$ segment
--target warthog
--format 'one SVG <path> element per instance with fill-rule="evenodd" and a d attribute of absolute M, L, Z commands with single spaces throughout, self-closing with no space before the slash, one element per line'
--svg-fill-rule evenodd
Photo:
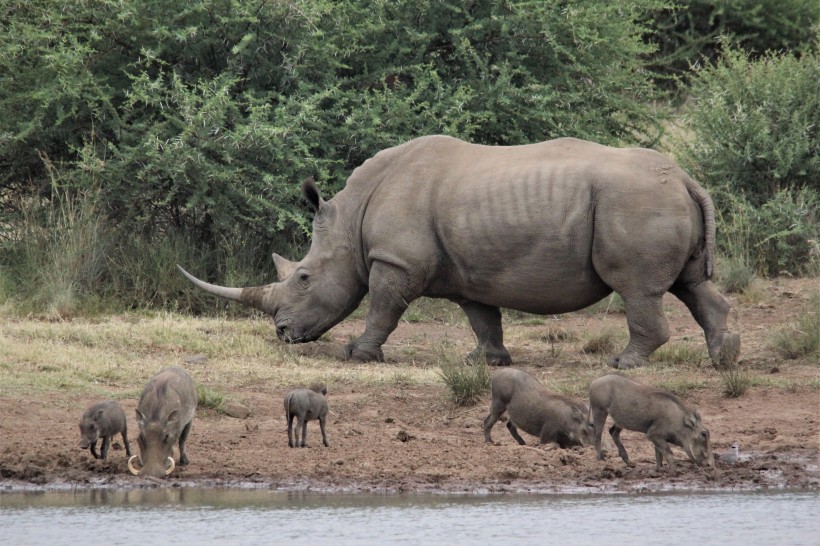
<path fill-rule="evenodd" d="M 484 421 L 485 442 L 491 443 L 490 430 L 506 410 L 509 415 L 508 428 L 511 434 L 520 445 L 526 444 L 519 434 L 517 428 L 538 437 L 541 444 L 555 442 L 562 448 L 592 444 L 593 428 L 587 418 L 587 409 L 585 405 L 562 395 L 551 393 L 529 374 L 519 369 L 510 368 L 497 371 L 493 376 L 491 382 L 492 401 L 489 414 Z"/>
<path fill-rule="evenodd" d="M 674 470 L 675 462 L 671 452 L 670 443 L 681 447 L 692 461 L 699 465 L 714 467 L 714 459 L 711 447 L 709 432 L 703 425 L 698 410 L 687 407 L 675 394 L 646 385 L 616 374 L 609 374 L 596 379 L 590 384 L 589 391 L 591 419 L 594 425 L 594 438 L 598 461 L 603 459 L 601 444 L 602 432 L 608 415 L 612 416 L 614 423 L 609 431 L 624 462 L 629 463 L 626 451 L 620 439 L 622 429 L 644 432 L 655 447 L 656 468 L 661 469 L 663 457 Z"/>
<path fill-rule="evenodd" d="M 79 424 L 81 439 L 79 447 L 83 449 L 89 448 L 95 459 L 106 459 L 112 436 L 121 433 L 127 456 L 132 456 L 127 435 L 127 425 L 125 415 L 119 403 L 115 401 L 104 401 L 92 405 L 85 411 Z M 96 446 L 98 438 L 102 438 L 101 450 L 100 454 L 97 453 Z"/>
<path fill-rule="evenodd" d="M 284 406 L 288 428 L 288 447 L 305 447 L 306 443 L 307 422 L 318 418 L 324 446 L 329 447 L 326 432 L 326 418 L 329 410 L 326 398 L 327 388 L 323 385 L 316 385 L 308 389 L 294 389 L 284 397 Z M 293 421 L 295 416 L 297 420 L 294 442 Z M 299 432 L 301 428 L 301 443 L 300 445 Z"/>
<path fill-rule="evenodd" d="M 187 465 L 189 461 L 185 447 L 185 443 L 190 431 L 198 399 L 195 385 L 188 373 L 179 368 L 173 367 L 161 371 L 149 381 L 143 391 L 136 410 L 136 415 L 140 430 L 138 441 L 140 456 L 132 456 L 128 462 L 129 470 L 135 475 L 159 478 L 170 474 L 174 469 L 173 448 L 178 441 L 179 451 L 179 465 Z M 133 464 L 134 458 L 138 458 L 143 466 L 138 470 Z"/>

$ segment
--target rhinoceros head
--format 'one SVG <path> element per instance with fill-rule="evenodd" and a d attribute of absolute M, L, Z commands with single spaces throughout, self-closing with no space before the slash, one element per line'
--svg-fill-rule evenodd
<path fill-rule="evenodd" d="M 302 192 L 315 211 L 311 246 L 306 256 L 299 262 L 292 262 L 274 253 L 273 258 L 279 282 L 256 287 L 234 288 L 213 285 L 200 280 L 178 266 L 179 270 L 195 285 L 212 294 L 258 308 L 273 317 L 278 338 L 289 343 L 314 341 L 353 311 L 367 292 L 366 282 L 362 280 L 357 268 L 361 253 L 356 251 L 356 238 L 351 229 L 345 222 L 349 219 L 332 200 L 328 203 L 322 199 L 313 179 L 309 178 L 303 183 Z"/>

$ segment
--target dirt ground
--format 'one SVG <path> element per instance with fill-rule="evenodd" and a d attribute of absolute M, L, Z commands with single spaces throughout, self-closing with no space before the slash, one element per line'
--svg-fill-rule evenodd
<path fill-rule="evenodd" d="M 771 377 L 794 382 L 795 387 L 753 386 L 740 398 L 725 398 L 712 368 L 694 369 L 691 374 L 711 377 L 708 387 L 689 390 L 681 397 L 700 409 L 718 455 L 739 440 L 742 460 L 732 466 L 718 461 L 714 470 L 692 466 L 680 449 L 672 448 L 680 463 L 674 472 L 667 467 L 655 471 L 653 447 L 643 434 L 625 431 L 621 437 L 634 465 L 626 467 L 611 447 L 604 461 L 597 461 L 592 447 L 563 450 L 552 445 L 536 446 L 535 438 L 525 435 L 528 446 L 518 446 L 500 421 L 493 430 L 494 445 L 483 442 L 482 423 L 490 404 L 488 395 L 476 407 L 455 407 L 443 386 L 396 385 L 379 389 L 341 386 L 328 394 L 331 413 L 328 422 L 329 449 L 322 446 L 317 422 L 308 424 L 308 449 L 289 449 L 281 401 L 286 389 L 255 388 L 239 393 L 254 412 L 246 419 L 232 418 L 209 409 L 198 410 L 188 444 L 191 465 L 179 468 L 163 483 L 179 486 L 237 486 L 336 491 L 404 492 L 409 491 L 460 492 L 603 492 L 780 488 L 820 488 L 820 365 L 815 361 L 785 361 L 765 346 L 765 333 L 793 319 L 807 290 L 816 289 L 816 279 L 771 282 L 764 303 L 745 303 L 732 298 L 736 321 L 733 327 L 741 332 L 743 347 L 741 366 L 759 377 Z M 78 407 L 86 407 L 97 400 L 52 392 L 47 399 L 0 398 L 0 491 L 82 487 L 155 487 L 158 483 L 129 475 L 122 440 L 116 437 L 107 461 L 98 461 L 79 448 Z M 391 348 L 408 340 L 431 349 L 445 338 L 471 339 L 468 329 L 433 324 L 402 322 L 384 350 L 395 366 L 405 365 Z M 548 343 L 507 339 L 516 366 L 537 375 L 571 373 L 572 363 L 556 364 Z M 362 320 L 347 320 L 332 330 L 330 339 L 304 346 L 304 351 L 341 351 L 349 335 L 363 331 Z M 702 334 L 686 311 L 667 313 L 674 340 L 689 336 L 702 340 Z M 122 402 L 130 425 L 132 449 L 136 452 L 135 400 Z M 587 316 L 573 313 L 561 319 L 563 329 L 583 329 Z M 612 323 L 624 326 L 624 315 L 612 315 Z M 556 359 L 572 360 L 572 355 L 563 354 Z M 600 374 L 610 371 L 601 361 Z M 652 383 L 651 375 L 640 379 Z"/>

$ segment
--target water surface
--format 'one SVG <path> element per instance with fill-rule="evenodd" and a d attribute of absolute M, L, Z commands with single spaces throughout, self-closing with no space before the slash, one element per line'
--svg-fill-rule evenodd
<path fill-rule="evenodd" d="M 102 545 L 125 544 L 303 544 L 483 544 L 499 541 L 520 544 L 698 544 L 744 545 L 757 544 L 817 545 L 820 541 L 820 494 L 816 491 L 789 492 L 572 495 L 497 494 L 489 495 L 380 494 L 331 494 L 244 489 L 190 489 L 171 487 L 139 490 L 93 490 L 73 492 L 0 493 L 0 526 L 3 543 L 20 545 L 93 543 Z"/>

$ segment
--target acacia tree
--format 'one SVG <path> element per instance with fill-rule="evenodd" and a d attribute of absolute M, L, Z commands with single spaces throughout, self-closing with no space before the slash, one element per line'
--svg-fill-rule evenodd
<path fill-rule="evenodd" d="M 314 175 L 329 195 L 338 190 L 352 169 L 379 150 L 424 134 L 443 133 L 486 144 L 515 144 L 571 135 L 607 143 L 632 143 L 651 135 L 657 120 L 648 105 L 654 93 L 643 62 L 652 47 L 644 43 L 646 15 L 662 6 L 658 0 L 549 2 L 439 0 L 289 0 L 284 2 L 215 0 L 181 4 L 173 1 L 99 0 L 72 3 L 71 10 L 49 0 L 7 0 L 0 9 L 0 108 L 6 113 L 0 120 L 0 201 L 6 233 L 12 244 L 21 203 L 51 197 L 56 187 L 65 195 L 92 195 L 109 228 L 117 232 L 121 247 L 136 238 L 161 239 L 172 233 L 187 233 L 217 272 L 232 267 L 218 250 L 227 246 L 244 249 L 245 256 L 269 256 L 270 251 L 307 240 L 308 222 L 297 188 L 305 176 Z"/>

